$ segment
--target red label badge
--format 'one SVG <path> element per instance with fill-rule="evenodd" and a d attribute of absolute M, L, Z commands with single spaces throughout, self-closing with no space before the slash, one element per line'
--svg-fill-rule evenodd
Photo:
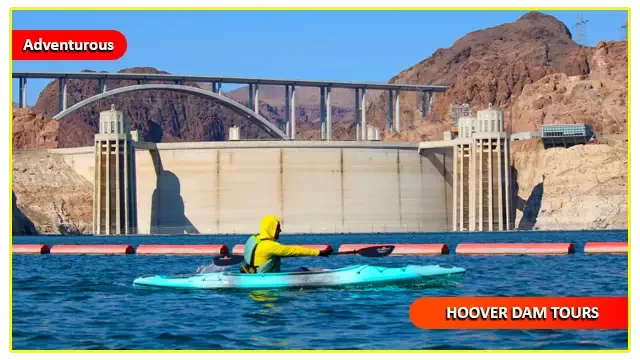
<path fill-rule="evenodd" d="M 12 60 L 115 60 L 120 58 L 125 54 L 127 47 L 127 41 L 123 34 L 115 30 L 12 30 Z"/>
<path fill-rule="evenodd" d="M 628 329 L 628 297 L 423 297 L 418 299 L 411 305 L 409 313 L 411 322 L 418 328 L 427 329 L 616 329 L 621 330 Z"/>

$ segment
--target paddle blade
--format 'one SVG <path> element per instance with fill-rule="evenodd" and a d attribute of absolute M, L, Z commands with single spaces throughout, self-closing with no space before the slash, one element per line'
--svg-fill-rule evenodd
<path fill-rule="evenodd" d="M 394 251 L 395 246 L 391 245 L 385 245 L 383 246 L 375 246 L 363 248 L 356 251 L 356 254 L 367 257 L 382 257 L 390 255 Z"/>
<path fill-rule="evenodd" d="M 244 262 L 244 258 L 243 256 L 235 255 L 230 256 L 226 255 L 222 255 L 224 256 L 219 256 L 214 258 L 213 263 L 218 266 L 229 266 L 238 264 Z"/>

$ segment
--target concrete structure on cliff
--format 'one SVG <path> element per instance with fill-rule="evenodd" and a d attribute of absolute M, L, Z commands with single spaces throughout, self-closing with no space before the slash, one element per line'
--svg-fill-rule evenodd
<path fill-rule="evenodd" d="M 26 107 L 27 79 L 56 79 L 58 83 L 58 114 L 53 117 L 58 120 L 81 107 L 106 97 L 131 91 L 150 90 L 166 90 L 187 92 L 195 95 L 208 97 L 239 113 L 263 128 L 275 138 L 296 140 L 296 114 L 295 97 L 296 87 L 314 87 L 320 90 L 321 140 L 332 140 L 331 88 L 344 88 L 353 89 L 355 93 L 355 141 L 375 140 L 369 137 L 366 115 L 366 90 L 387 90 L 389 99 L 387 124 L 389 132 L 400 131 L 400 92 L 419 92 L 422 105 L 422 116 L 426 117 L 430 111 L 435 94 L 445 92 L 448 86 L 356 82 L 297 80 L 216 76 L 157 74 L 78 72 L 13 72 L 12 77 L 19 80 L 19 107 Z M 276 85 L 285 87 L 285 120 L 283 129 L 278 129 L 259 115 L 259 85 Z M 97 84 L 96 95 L 82 101 L 68 108 L 67 83 L 69 79 L 95 80 Z M 247 84 L 249 88 L 248 108 L 222 95 L 222 87 L 223 83 L 232 84 Z M 133 80 L 138 84 L 107 91 L 107 80 Z M 212 90 L 210 91 L 191 86 L 184 86 L 187 82 L 202 83 L 211 83 Z M 157 82 L 153 84 L 144 84 L 151 81 Z"/>
<path fill-rule="evenodd" d="M 99 133 L 95 135 L 94 164 L 94 176 L 93 233 L 99 235 L 105 234 L 115 235 L 136 234 L 138 220 L 136 191 L 137 183 L 134 150 L 131 135 L 129 131 L 129 122 L 121 111 L 117 111 L 112 104 L 111 110 L 100 112 L 100 120 Z"/>
<path fill-rule="evenodd" d="M 512 230 L 514 226 L 511 181 L 510 139 L 504 129 L 504 112 L 500 109 L 494 109 L 489 103 L 489 108 L 477 112 L 477 117 L 461 117 L 458 123 L 459 135 L 456 139 L 432 142 L 424 142 L 419 145 L 420 151 L 424 154 L 447 151 L 453 152 L 453 199 L 452 214 L 454 231 L 495 231 Z"/>

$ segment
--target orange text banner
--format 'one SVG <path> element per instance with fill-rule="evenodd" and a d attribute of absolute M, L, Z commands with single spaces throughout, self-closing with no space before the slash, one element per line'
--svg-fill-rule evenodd
<path fill-rule="evenodd" d="M 412 322 L 416 327 L 426 329 L 628 329 L 628 297 L 424 297 L 416 300 L 410 307 L 409 315 Z"/>

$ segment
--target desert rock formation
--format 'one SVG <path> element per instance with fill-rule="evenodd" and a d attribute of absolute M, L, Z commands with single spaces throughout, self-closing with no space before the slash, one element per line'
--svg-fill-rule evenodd
<path fill-rule="evenodd" d="M 67 165 L 60 155 L 50 153 L 46 150 L 23 150 L 13 152 L 13 189 L 16 199 L 16 205 L 35 226 L 38 233 L 43 234 L 84 234 L 91 233 L 92 219 L 93 185 Z"/>
<path fill-rule="evenodd" d="M 573 146 L 569 148 L 553 148 L 542 151 L 540 141 L 533 140 L 516 144 L 513 148 L 512 160 L 515 170 L 512 175 L 516 185 L 514 189 L 514 202 L 516 209 L 516 227 L 522 230 L 538 230 L 627 229 L 627 200 L 628 180 L 627 167 L 628 163 L 626 146 L 611 146 L 602 144 Z"/>

